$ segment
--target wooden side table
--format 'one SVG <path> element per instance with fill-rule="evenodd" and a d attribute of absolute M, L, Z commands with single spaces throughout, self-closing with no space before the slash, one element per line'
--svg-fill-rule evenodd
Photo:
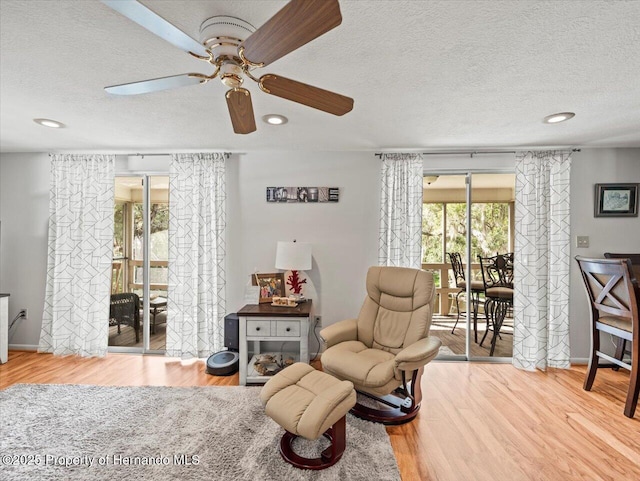
<path fill-rule="evenodd" d="M 246 305 L 238 311 L 239 325 L 239 370 L 239 385 L 254 384 L 263 384 L 273 377 L 260 375 L 253 367 L 256 356 L 261 354 L 261 342 L 273 341 L 288 342 L 297 342 L 299 346 L 299 353 L 295 353 L 294 360 L 309 363 L 308 337 L 311 308 L 312 301 L 308 300 L 294 308 L 275 306 L 268 304 Z M 269 351 L 270 354 L 280 355 L 286 353 Z"/>

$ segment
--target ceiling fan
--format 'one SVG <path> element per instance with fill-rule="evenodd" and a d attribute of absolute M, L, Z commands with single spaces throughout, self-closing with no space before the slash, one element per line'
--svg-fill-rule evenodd
<path fill-rule="evenodd" d="M 204 83 L 219 77 L 223 84 L 230 88 L 225 95 L 234 131 L 238 134 L 249 134 L 257 129 L 249 90 L 241 87 L 246 77 L 258 83 L 260 89 L 264 92 L 339 116 L 353 110 L 353 99 L 342 95 L 273 74 L 264 74 L 258 78 L 252 73 L 253 69 L 264 67 L 338 26 L 342 20 L 338 0 L 292 0 L 257 30 L 251 24 L 235 17 L 219 16 L 205 20 L 200 28 L 201 42 L 195 40 L 136 0 L 101 0 L 104 4 L 196 58 L 212 65 L 215 69 L 214 74 L 189 73 L 106 87 L 108 93 L 122 95 L 133 95 Z"/>

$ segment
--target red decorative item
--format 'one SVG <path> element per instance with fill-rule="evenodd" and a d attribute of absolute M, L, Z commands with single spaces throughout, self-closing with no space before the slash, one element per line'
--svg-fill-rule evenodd
<path fill-rule="evenodd" d="M 302 288 L 302 284 L 307 283 L 307 279 L 300 279 L 299 275 L 299 271 L 295 270 L 292 270 L 290 275 L 287 278 L 287 283 L 286 283 L 294 294 L 301 295 Z"/>

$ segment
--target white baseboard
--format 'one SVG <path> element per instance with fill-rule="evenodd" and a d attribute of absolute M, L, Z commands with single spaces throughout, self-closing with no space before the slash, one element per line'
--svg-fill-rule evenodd
<path fill-rule="evenodd" d="M 30 351 L 36 351 L 38 350 L 38 346 L 36 345 L 22 344 L 9 344 L 8 348 L 9 350 Z"/>
<path fill-rule="evenodd" d="M 588 364 L 589 360 L 589 358 L 570 358 L 570 361 L 572 365 L 584 365 Z"/>
<path fill-rule="evenodd" d="M 30 351 L 38 351 L 38 345 L 21 344 L 9 344 L 9 350 Z M 571 365 L 584 365 L 588 364 L 589 358 L 570 358 Z M 315 360 L 319 360 L 321 356 L 321 351 L 315 359 Z"/>

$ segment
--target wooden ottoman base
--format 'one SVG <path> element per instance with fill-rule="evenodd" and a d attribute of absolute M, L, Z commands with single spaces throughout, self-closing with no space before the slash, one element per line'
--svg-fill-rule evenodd
<path fill-rule="evenodd" d="M 266 383 L 260 394 L 266 413 L 286 431 L 280 442 L 280 453 L 285 461 L 299 469 L 322 470 L 335 464 L 341 459 L 346 447 L 346 415 L 356 402 L 356 393 L 350 381 L 341 381 L 304 363 L 296 363 L 281 371 Z M 311 441 L 319 439 L 323 436 L 332 443 L 316 458 L 306 458 L 295 452 L 291 444 L 299 436 Z"/>
<path fill-rule="evenodd" d="M 332 466 L 340 460 L 345 450 L 346 444 L 346 416 L 343 416 L 322 435 L 331 442 L 331 445 L 324 450 L 318 458 L 306 458 L 299 455 L 293 451 L 292 443 L 298 436 L 287 431 L 285 433 L 281 439 L 280 446 L 280 453 L 285 461 L 300 469 L 321 470 Z"/>

